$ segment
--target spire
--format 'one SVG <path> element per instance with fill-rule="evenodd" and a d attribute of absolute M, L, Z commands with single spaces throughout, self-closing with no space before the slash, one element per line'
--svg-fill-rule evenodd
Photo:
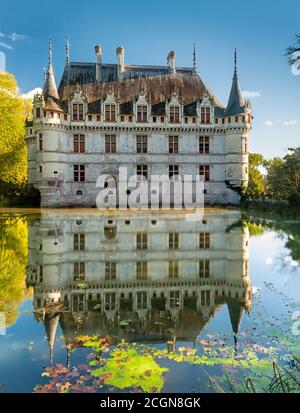
<path fill-rule="evenodd" d="M 52 43 L 53 42 L 49 41 L 48 53 L 49 53 L 48 63 L 48 67 L 46 73 L 43 91 L 43 95 L 45 104 L 44 108 L 47 109 L 51 110 L 60 111 L 61 113 L 62 110 L 60 106 L 60 102 L 58 93 L 55 80 L 53 67 L 52 62 Z"/>
<path fill-rule="evenodd" d="M 70 49 L 69 38 L 67 34 L 66 39 L 65 49 L 66 55 L 66 64 L 69 64 L 70 62 Z"/>
<path fill-rule="evenodd" d="M 229 313 L 232 329 L 235 336 L 238 334 L 243 314 L 244 308 L 244 304 L 241 302 L 237 300 L 231 299 L 233 298 L 228 298 L 226 301 Z"/>
<path fill-rule="evenodd" d="M 47 339 L 49 347 L 50 357 L 50 366 L 54 365 L 53 364 L 53 362 L 54 346 L 56 333 L 59 319 L 59 313 L 53 314 L 46 314 L 44 322 L 44 323 Z"/>
<path fill-rule="evenodd" d="M 234 53 L 234 72 L 231 89 L 229 98 L 225 113 L 226 116 L 235 115 L 246 112 L 245 111 L 245 104 L 243 98 L 241 94 L 238 77 L 237 72 L 237 53 L 235 48 Z"/>
<path fill-rule="evenodd" d="M 197 71 L 196 56 L 196 51 L 195 42 L 193 45 L 193 68 L 195 72 Z"/>

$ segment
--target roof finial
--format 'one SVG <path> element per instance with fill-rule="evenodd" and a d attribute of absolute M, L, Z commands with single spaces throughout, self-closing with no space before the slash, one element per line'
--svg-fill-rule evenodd
<path fill-rule="evenodd" d="M 237 52 L 235 47 L 234 52 L 234 72 L 236 75 L 237 71 Z"/>
<path fill-rule="evenodd" d="M 66 64 L 69 64 L 70 62 L 70 49 L 69 38 L 67 34 L 66 37 L 65 49 L 66 55 Z"/>
<path fill-rule="evenodd" d="M 195 42 L 193 45 L 193 68 L 195 72 L 197 70 L 196 61 L 196 51 Z"/>
<path fill-rule="evenodd" d="M 48 62 L 49 68 L 51 64 L 52 66 L 52 42 L 53 41 L 49 40 L 48 51 L 49 49 L 49 64 Z"/>

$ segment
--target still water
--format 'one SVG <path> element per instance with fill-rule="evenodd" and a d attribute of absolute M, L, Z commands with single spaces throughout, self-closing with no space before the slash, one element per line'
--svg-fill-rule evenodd
<path fill-rule="evenodd" d="M 0 392 L 261 392 L 300 391 L 299 343 L 300 339 L 300 221 L 271 220 L 257 215 L 244 215 L 238 211 L 209 209 L 199 221 L 187 221 L 184 213 L 143 212 L 127 213 L 101 213 L 96 210 L 7 210 L 0 211 Z"/>

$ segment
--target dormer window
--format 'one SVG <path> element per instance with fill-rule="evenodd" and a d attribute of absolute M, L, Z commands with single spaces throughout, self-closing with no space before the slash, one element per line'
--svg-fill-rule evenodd
<path fill-rule="evenodd" d="M 147 106 L 145 105 L 138 105 L 137 108 L 137 122 L 147 122 Z"/>
<path fill-rule="evenodd" d="M 204 124 L 210 124 L 211 118 L 211 114 L 210 107 L 201 107 L 201 123 Z"/>
<path fill-rule="evenodd" d="M 112 104 L 109 104 L 105 105 L 105 121 L 111 122 L 115 122 L 116 120 L 116 105 Z"/>
<path fill-rule="evenodd" d="M 179 106 L 170 106 L 170 123 L 179 123 Z"/>
<path fill-rule="evenodd" d="M 73 120 L 76 121 L 82 121 L 83 119 L 83 104 L 74 103 L 73 106 Z"/>

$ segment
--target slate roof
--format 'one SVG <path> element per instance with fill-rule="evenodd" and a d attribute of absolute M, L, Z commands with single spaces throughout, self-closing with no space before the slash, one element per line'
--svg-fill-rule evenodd
<path fill-rule="evenodd" d="M 77 84 L 79 84 L 91 108 L 95 108 L 97 104 L 95 102 L 105 99 L 108 93 L 112 92 L 120 104 L 127 104 L 123 106 L 124 113 L 130 109 L 128 103 L 136 99 L 142 91 L 153 106 L 164 102 L 170 98 L 174 92 L 178 94 L 183 104 L 188 105 L 200 99 L 206 94 L 212 99 L 214 106 L 224 108 L 222 104 L 211 92 L 206 86 L 193 68 L 178 68 L 175 75 L 170 75 L 170 70 L 168 66 L 148 66 L 126 65 L 124 75 L 122 80 L 117 80 L 117 65 L 113 64 L 102 64 L 102 81 L 97 83 L 95 78 L 96 68 L 96 63 L 71 63 L 66 65 L 63 74 L 58 91 L 60 99 L 63 102 L 70 99 L 73 95 Z M 152 108 L 153 114 L 162 114 L 163 106 L 159 106 Z"/>

